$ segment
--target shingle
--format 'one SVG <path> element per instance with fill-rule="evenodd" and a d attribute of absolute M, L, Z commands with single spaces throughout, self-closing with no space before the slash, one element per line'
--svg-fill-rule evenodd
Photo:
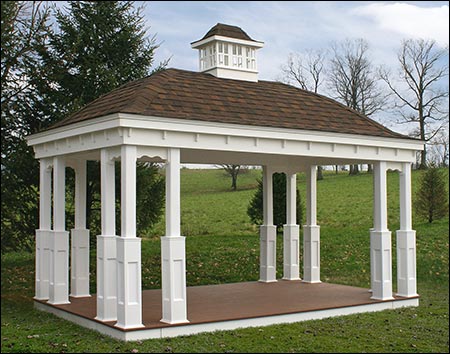
<path fill-rule="evenodd" d="M 264 81 L 252 82 L 218 78 L 209 74 L 175 69 L 167 69 L 142 79 L 126 84 L 95 100 L 74 114 L 54 125 L 50 129 L 115 113 L 130 113 L 171 118 L 187 119 L 223 123 L 305 130 L 311 130 L 385 137 L 409 138 L 389 129 L 361 114 L 329 98 L 279 82 Z"/>
<path fill-rule="evenodd" d="M 218 23 L 210 29 L 200 40 L 193 42 L 194 43 L 205 39 L 211 37 L 215 35 L 244 40 L 254 41 L 248 34 L 239 27 L 235 26 L 228 25 L 220 23 Z"/>

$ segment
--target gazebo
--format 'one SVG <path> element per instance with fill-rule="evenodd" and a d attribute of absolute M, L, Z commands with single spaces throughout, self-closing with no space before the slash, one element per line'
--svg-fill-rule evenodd
<path fill-rule="evenodd" d="M 278 82 L 258 80 L 257 50 L 263 47 L 263 42 L 253 40 L 239 27 L 217 24 L 201 39 L 190 44 L 199 51 L 200 72 L 168 69 L 127 84 L 99 98 L 49 129 L 27 137 L 40 163 L 40 210 L 39 227 L 36 231 L 36 307 L 121 339 L 132 340 L 292 321 L 405 306 L 417 306 L 415 232 L 412 228 L 411 211 L 411 167 L 418 151 L 423 149 L 423 142 L 394 132 L 353 110 L 329 98 Z M 260 227 L 260 282 L 191 288 L 186 287 L 185 239 L 180 230 L 180 163 L 261 165 L 263 169 L 264 223 Z M 373 227 L 370 231 L 371 290 L 320 283 L 320 230 L 316 216 L 316 170 L 318 165 L 373 164 Z M 165 163 L 166 172 L 166 233 L 161 239 L 162 289 L 151 291 L 152 305 L 141 288 L 141 240 L 136 233 L 136 161 Z M 97 235 L 97 294 L 93 297 L 89 291 L 89 231 L 86 227 L 86 164 L 88 160 L 101 161 L 101 235 Z M 254 312 L 237 316 L 193 319 L 204 311 L 224 306 L 218 294 L 234 290 L 235 299 L 224 312 L 251 304 L 240 304 L 239 295 L 247 288 L 260 294 L 292 294 L 285 302 L 289 309 L 257 312 L 271 304 L 253 299 Z M 283 171 L 287 177 L 287 217 L 283 232 L 283 280 L 276 280 L 276 228 L 273 224 L 272 174 Z M 393 294 L 391 232 L 387 226 L 386 170 L 400 170 L 400 228 L 397 232 L 397 293 Z M 300 233 L 296 218 L 296 175 L 305 171 L 307 178 L 306 223 L 303 228 L 303 265 L 299 264 Z M 65 167 L 75 170 L 75 227 L 68 233 L 65 223 Z M 115 235 L 115 160 L 121 163 L 121 235 Z M 147 311 L 159 318 L 154 321 L 146 320 Z M 306 307 L 299 309 L 294 306 L 298 299 Z M 319 299 L 323 304 L 307 304 Z M 344 294 L 340 300 L 337 293 Z"/>

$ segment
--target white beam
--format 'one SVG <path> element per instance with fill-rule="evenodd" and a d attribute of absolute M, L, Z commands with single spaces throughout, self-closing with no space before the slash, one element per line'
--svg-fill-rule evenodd
<path fill-rule="evenodd" d="M 87 172 L 86 161 L 77 161 L 75 165 L 75 229 L 86 229 L 86 192 L 87 176 Z"/>
<path fill-rule="evenodd" d="M 39 228 L 36 232 L 36 244 L 35 263 L 36 267 L 35 278 L 35 299 L 42 300 L 47 300 L 49 297 L 50 257 L 50 244 L 49 246 L 51 230 L 51 192 L 52 187 L 51 178 L 52 169 L 51 171 L 52 159 L 40 159 L 40 178 L 39 201 Z"/>
<path fill-rule="evenodd" d="M 51 159 L 40 159 L 40 175 L 39 206 L 39 230 L 51 230 L 51 199 L 52 185 L 51 174 L 52 172 L 51 167 L 52 163 Z"/>
<path fill-rule="evenodd" d="M 320 283 L 320 226 L 317 225 L 317 190 L 316 192 L 317 184 L 317 166 L 311 165 L 307 170 L 306 176 L 307 178 L 307 189 L 306 212 L 306 224 L 303 228 L 304 238 L 304 264 L 303 281 L 310 283 Z"/>
<path fill-rule="evenodd" d="M 273 171 L 268 167 L 263 165 L 263 219 L 264 217 L 263 225 L 273 225 Z"/>
<path fill-rule="evenodd" d="M 297 225 L 296 214 L 297 210 L 296 205 L 296 194 L 297 192 L 296 173 L 286 173 L 286 204 L 286 223 L 283 228 L 283 279 L 288 280 L 299 280 L 299 226 Z"/>
<path fill-rule="evenodd" d="M 181 236 L 180 223 L 180 154 L 180 150 L 169 148 L 167 153 L 166 174 L 166 236 Z"/>
<path fill-rule="evenodd" d="M 136 171 L 137 151 L 135 146 L 123 145 L 121 149 L 121 193 L 122 191 L 121 200 L 121 233 L 122 237 L 136 237 Z"/>
<path fill-rule="evenodd" d="M 75 297 L 86 297 L 90 296 L 89 291 L 89 264 L 90 258 L 89 243 L 89 231 L 86 227 L 86 185 L 87 181 L 86 166 L 86 161 L 79 160 L 74 164 L 75 172 L 75 228 L 71 230 L 71 271 L 70 296 Z"/>
<path fill-rule="evenodd" d="M 260 282 L 276 282 L 276 227 L 273 223 L 273 170 L 268 166 L 263 166 L 263 223 L 260 227 Z"/>
<path fill-rule="evenodd" d="M 286 199 L 287 203 L 286 208 L 286 224 L 291 225 L 297 225 L 296 214 L 297 210 L 296 205 L 296 194 L 297 190 L 296 181 L 297 181 L 296 177 L 296 173 L 286 174 Z"/>
<path fill-rule="evenodd" d="M 387 197 L 386 174 L 387 163 L 383 161 L 379 161 L 374 164 L 373 174 L 374 182 L 374 227 L 370 230 L 371 273 L 372 299 L 381 300 L 388 300 L 392 299 L 392 268 L 391 233 L 387 227 Z"/>
<path fill-rule="evenodd" d="M 180 323 L 187 323 L 187 306 L 186 273 L 185 237 L 181 236 L 180 221 L 180 150 L 175 148 L 169 148 L 167 151 L 166 174 L 166 236 L 161 237 L 161 250 L 162 292 L 162 317 L 161 322 L 173 324 Z"/>
<path fill-rule="evenodd" d="M 317 185 L 317 166 L 313 165 L 307 170 L 306 176 L 307 178 L 307 190 L 306 195 L 307 193 L 306 208 L 306 224 L 310 226 L 316 225 L 317 221 L 317 191 L 316 193 Z"/>
<path fill-rule="evenodd" d="M 53 231 L 65 231 L 65 161 L 63 157 L 54 157 L 53 162 L 53 227 Z"/>
<path fill-rule="evenodd" d="M 112 158 L 110 149 L 102 149 L 100 154 L 101 182 L 101 235 L 97 235 L 97 312 L 96 319 L 102 321 L 113 321 L 117 319 L 117 240 L 115 222 L 115 163 Z"/>
<path fill-rule="evenodd" d="M 121 150 L 121 237 L 117 238 L 117 322 L 115 326 L 125 329 L 143 327 L 142 320 L 141 257 L 141 239 L 136 237 L 136 173 L 137 151 L 136 146 L 126 145 L 122 145 Z"/>
<path fill-rule="evenodd" d="M 50 253 L 50 268 L 49 291 L 49 303 L 55 305 L 69 303 L 69 234 L 65 229 L 65 162 L 64 157 L 54 157 L 53 162 L 53 226 L 53 231 L 50 235 L 49 245 Z"/>
<path fill-rule="evenodd" d="M 400 178 L 400 230 L 412 230 L 412 219 L 411 196 L 411 163 L 402 163 L 402 170 L 399 174 Z"/>
<path fill-rule="evenodd" d="M 374 230 L 379 231 L 387 231 L 387 191 L 386 168 L 386 162 L 382 161 L 377 162 L 373 166 L 374 189 Z"/>
<path fill-rule="evenodd" d="M 108 149 L 101 149 L 101 159 L 100 163 L 101 167 L 101 234 L 105 236 L 112 236 L 116 234 L 115 225 L 115 162 L 110 158 Z"/>
<path fill-rule="evenodd" d="M 416 256 L 416 232 L 412 228 L 411 205 L 411 163 L 404 163 L 400 175 L 400 229 L 396 233 L 397 255 L 397 295 L 405 297 L 413 297 L 417 296 Z"/>

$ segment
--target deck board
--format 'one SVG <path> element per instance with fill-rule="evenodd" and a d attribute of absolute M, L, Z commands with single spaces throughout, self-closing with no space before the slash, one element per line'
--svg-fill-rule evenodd
<path fill-rule="evenodd" d="M 326 283 L 311 284 L 300 281 L 289 281 L 282 280 L 272 283 L 249 282 L 189 287 L 187 289 L 187 308 L 189 325 L 278 315 L 321 310 L 378 303 L 379 301 L 370 299 L 371 294 L 368 289 L 349 286 Z M 172 326 L 182 326 L 187 324 L 170 325 L 160 322 L 162 310 L 161 289 L 142 291 L 142 316 L 144 329 L 162 328 Z M 49 305 L 76 315 L 95 321 L 96 311 L 96 295 L 85 298 L 70 298 L 71 303 L 64 305 Z M 114 327 L 115 321 L 109 322 L 96 321 L 109 326 Z M 43 303 L 48 304 L 44 301 L 39 301 Z"/>

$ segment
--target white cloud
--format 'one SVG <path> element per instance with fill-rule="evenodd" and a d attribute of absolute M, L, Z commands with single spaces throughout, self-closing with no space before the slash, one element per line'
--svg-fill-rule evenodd
<path fill-rule="evenodd" d="M 355 15 L 359 15 L 371 18 L 376 24 L 380 30 L 388 32 L 394 32 L 406 38 L 415 38 L 434 39 L 441 46 L 447 46 L 449 42 L 449 5 L 444 5 L 437 7 L 420 7 L 416 5 L 405 3 L 371 3 L 371 4 L 360 6 L 352 10 Z"/>

